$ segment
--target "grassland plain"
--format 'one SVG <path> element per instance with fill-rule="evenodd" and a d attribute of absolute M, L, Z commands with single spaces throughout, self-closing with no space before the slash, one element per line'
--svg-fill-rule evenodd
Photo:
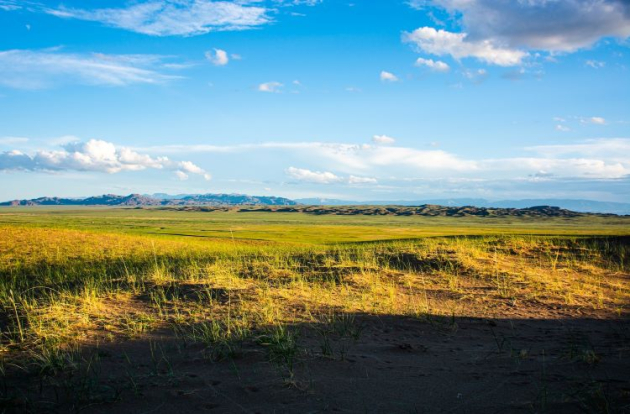
<path fill-rule="evenodd" d="M 593 216 L 567 219 L 322 216 L 288 213 L 177 212 L 148 209 L 64 208 L 0 208 L 0 326 L 2 333 L 0 368 L 0 408 L 5 412 L 395 412 L 630 412 L 630 324 L 627 316 L 630 297 L 630 218 Z"/>

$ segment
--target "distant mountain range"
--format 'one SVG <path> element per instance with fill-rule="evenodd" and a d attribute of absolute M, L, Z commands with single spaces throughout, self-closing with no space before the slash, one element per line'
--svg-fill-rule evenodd
<path fill-rule="evenodd" d="M 372 206 L 385 205 L 414 206 L 418 206 L 427 204 L 454 207 L 460 207 L 471 206 L 487 208 L 517 208 L 522 209 L 537 206 L 556 206 L 561 208 L 578 212 L 611 214 L 626 215 L 630 215 L 630 203 L 604 202 L 600 201 L 573 199 L 532 199 L 491 201 L 484 199 L 463 198 L 459 199 L 432 199 L 413 201 L 405 200 L 373 201 L 355 201 L 334 199 L 316 198 L 295 199 L 298 204 L 328 206 L 374 205 Z"/>
<path fill-rule="evenodd" d="M 117 206 L 165 206 L 198 205 L 214 206 L 233 205 L 278 205 L 283 206 L 296 205 L 296 202 L 288 199 L 279 197 L 257 196 L 252 196 L 237 194 L 214 194 L 174 196 L 170 198 L 133 194 L 122 196 L 109 194 L 105 195 L 85 198 L 70 198 L 44 197 L 27 200 L 16 200 L 0 203 L 0 206 Z"/>
<path fill-rule="evenodd" d="M 553 206 L 577 212 L 630 215 L 630 203 L 603 202 L 588 200 L 554 199 L 535 199 L 491 201 L 484 199 L 463 198 L 459 199 L 433 199 L 413 201 L 406 200 L 370 201 L 356 201 L 320 198 L 308 198 L 293 200 L 287 198 L 270 196 L 252 196 L 240 194 L 187 194 L 171 195 L 158 193 L 149 195 L 133 194 L 122 196 L 112 194 L 83 198 L 42 197 L 28 200 L 16 200 L 0 203 L 0 206 L 295 206 L 300 204 L 318 206 L 416 206 L 433 205 L 449 207 L 471 207 L 491 209 L 495 208 L 522 209 L 539 206 Z"/>

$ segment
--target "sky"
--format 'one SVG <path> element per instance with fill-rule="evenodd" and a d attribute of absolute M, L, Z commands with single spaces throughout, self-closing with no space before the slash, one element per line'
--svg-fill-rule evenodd
<path fill-rule="evenodd" d="M 353 200 L 421 200 L 440 198 L 530 199 L 553 198 L 630 202 L 630 2 L 623 0 L 143 0 L 40 1 L 0 0 L 0 201 L 45 196 L 81 197 L 110 193 L 236 193 L 304 198 L 314 197 Z"/>

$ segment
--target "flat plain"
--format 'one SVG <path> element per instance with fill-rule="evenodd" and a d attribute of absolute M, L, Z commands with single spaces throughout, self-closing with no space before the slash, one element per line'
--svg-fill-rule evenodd
<path fill-rule="evenodd" d="M 147 208 L 28 208 L 0 208 L 0 296 L 1 312 L 0 409 L 4 412 L 241 412 L 250 413 L 311 412 L 433 412 L 614 413 L 630 411 L 630 320 L 630 217 L 589 216 L 572 218 L 472 217 L 321 216 L 298 213 L 171 211 Z"/>

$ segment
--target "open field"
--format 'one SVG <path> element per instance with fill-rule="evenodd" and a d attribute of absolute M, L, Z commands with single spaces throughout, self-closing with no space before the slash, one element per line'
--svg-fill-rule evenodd
<path fill-rule="evenodd" d="M 294 213 L 181 212 L 146 209 L 0 208 L 0 300 L 1 310 L 0 410 L 4 412 L 243 412 L 247 413 L 316 412 L 418 413 L 427 412 L 630 413 L 630 217 L 535 218 L 316 216 Z"/>
<path fill-rule="evenodd" d="M 330 215 L 318 216 L 295 213 L 279 213 L 191 212 L 128 208 L 27 207 L 23 208 L 0 208 L 0 224 L 73 229 L 169 237 L 248 239 L 306 244 L 333 244 L 343 242 L 377 241 L 414 238 L 430 236 L 512 234 L 527 235 L 630 235 L 630 217 L 611 217 L 591 216 L 571 218 L 495 217 L 469 217 L 453 218 L 449 217 L 339 216 Z"/>

